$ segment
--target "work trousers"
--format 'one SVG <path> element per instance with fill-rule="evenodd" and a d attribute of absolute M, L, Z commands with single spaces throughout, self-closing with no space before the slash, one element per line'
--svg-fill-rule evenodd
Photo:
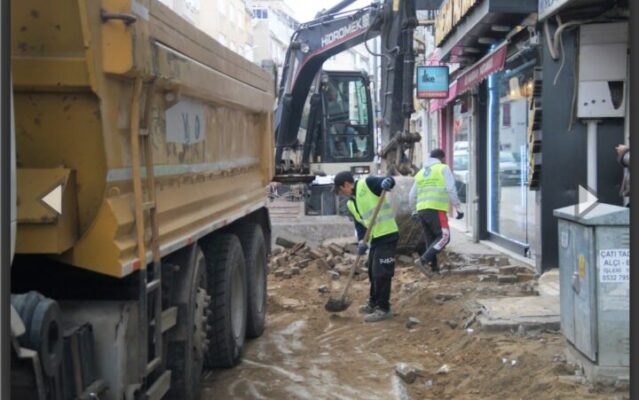
<path fill-rule="evenodd" d="M 422 225 L 427 249 L 425 253 L 421 256 L 422 263 L 426 264 L 430 263 L 432 271 L 439 271 L 437 260 L 437 254 L 443 250 L 450 240 L 450 232 L 448 223 L 447 212 L 439 210 L 427 209 L 418 212 L 419 217 Z"/>
<path fill-rule="evenodd" d="M 371 248 L 368 258 L 367 265 L 370 284 L 369 305 L 375 308 L 379 308 L 386 312 L 390 310 L 391 281 L 395 270 L 395 253 L 397 245 L 397 240 L 386 243 L 381 243 Z"/>

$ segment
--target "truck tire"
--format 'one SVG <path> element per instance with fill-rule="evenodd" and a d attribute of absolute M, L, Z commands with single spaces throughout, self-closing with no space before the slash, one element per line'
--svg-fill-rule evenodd
<path fill-rule="evenodd" d="M 247 299 L 245 262 L 242 247 L 237 236 L 229 233 L 208 236 L 199 242 L 206 260 L 208 277 L 208 292 L 211 297 L 208 320 L 209 325 L 207 330 L 210 343 L 208 351 L 205 357 L 205 366 L 212 368 L 229 368 L 234 366 L 240 361 L 243 349 L 246 331 Z"/>
<path fill-rule="evenodd" d="M 249 338 L 256 338 L 262 335 L 265 327 L 266 308 L 267 298 L 267 250 L 263 232 L 260 226 L 256 224 L 246 224 L 235 227 L 235 232 L 241 240 L 246 265 L 248 298 L 247 311 L 247 321 L 246 336 Z"/>
<path fill-rule="evenodd" d="M 206 326 L 207 328 L 206 313 L 210 300 L 206 292 L 208 284 L 206 263 L 203 255 L 199 247 L 195 245 L 181 251 L 177 256 L 170 259 L 171 263 L 180 267 L 179 271 L 174 275 L 171 299 L 171 306 L 178 306 L 178 314 L 177 325 L 169 335 L 167 366 L 172 372 L 171 387 L 167 395 L 167 399 L 192 400 L 197 400 L 200 396 L 204 357 L 207 350 Z"/>
<path fill-rule="evenodd" d="M 61 317 L 61 311 L 56 301 L 46 298 L 38 303 L 33 312 L 32 318 L 28 334 L 31 348 L 38 351 L 43 370 L 47 376 L 52 377 L 57 373 L 63 357 L 63 339 Z"/>

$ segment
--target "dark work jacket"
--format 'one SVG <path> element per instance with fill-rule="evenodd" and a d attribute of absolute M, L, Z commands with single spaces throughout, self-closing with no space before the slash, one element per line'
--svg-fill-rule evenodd
<path fill-rule="evenodd" d="M 381 183 L 385 177 L 380 177 L 370 176 L 366 178 L 366 182 L 372 192 L 377 196 L 381 196 L 382 190 Z M 371 248 L 387 243 L 398 241 L 399 237 L 398 232 L 393 233 L 375 238 L 370 243 Z M 353 219 L 355 226 L 358 241 L 363 240 L 367 229 L 360 223 Z M 355 204 L 355 208 L 359 211 L 356 200 L 356 194 L 357 182 L 355 182 L 352 195 L 350 199 Z M 391 176 L 392 182 L 392 187 L 395 187 L 395 181 Z"/>

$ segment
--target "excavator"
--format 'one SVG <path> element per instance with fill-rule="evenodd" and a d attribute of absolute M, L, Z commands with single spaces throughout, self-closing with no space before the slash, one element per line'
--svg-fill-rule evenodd
<path fill-rule="evenodd" d="M 414 75 L 415 67 L 414 32 L 419 23 L 416 10 L 426 9 L 436 10 L 442 1 L 420 0 L 381 0 L 359 9 L 344 11 L 356 0 L 344 0 L 329 9 L 319 13 L 314 20 L 303 24 L 293 33 L 276 90 L 277 104 L 274 118 L 275 140 L 275 184 L 297 194 L 292 198 L 305 201 L 306 215 L 345 214 L 343 201 L 339 201 L 330 190 L 333 175 L 342 170 L 351 170 L 356 178 L 374 173 L 405 177 L 391 196 L 398 222 L 407 226 L 399 247 L 405 247 L 410 251 L 423 245 L 419 230 L 410 219 L 407 198 L 412 181 L 410 177 L 419 169 L 413 162 L 415 145 L 422 137 L 409 129 L 410 116 L 414 113 Z M 378 96 L 373 96 L 369 77 L 365 72 L 351 71 L 326 71 L 322 69 L 324 62 L 334 55 L 364 43 L 368 51 L 379 60 L 381 67 L 381 79 Z M 368 47 L 368 40 L 380 37 L 381 49 L 376 53 Z M 379 101 L 379 118 L 375 120 L 372 102 L 377 97 Z"/>
<path fill-rule="evenodd" d="M 414 110 L 413 92 L 415 56 L 413 46 L 413 34 L 418 22 L 416 15 L 415 1 L 384 0 L 356 10 L 342 11 L 356 0 L 345 0 L 318 15 L 316 19 L 301 25 L 293 34 L 286 56 L 277 92 L 278 101 L 275 116 L 276 149 L 275 153 L 276 181 L 284 183 L 311 182 L 316 176 L 331 175 L 340 170 L 350 169 L 359 175 L 371 173 L 371 165 L 376 154 L 382 158 L 382 168 L 386 173 L 406 175 L 416 171 L 412 161 L 412 151 L 421 136 L 408 130 L 410 117 Z M 375 122 L 373 118 L 371 84 L 366 72 L 350 71 L 322 71 L 322 64 L 332 56 L 379 36 L 381 40 L 381 54 L 371 53 L 381 58 L 381 80 L 379 102 L 381 113 L 379 124 L 381 149 L 374 147 Z"/>

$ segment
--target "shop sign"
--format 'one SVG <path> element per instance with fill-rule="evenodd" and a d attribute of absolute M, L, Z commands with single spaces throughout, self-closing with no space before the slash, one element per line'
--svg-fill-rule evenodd
<path fill-rule="evenodd" d="M 441 43 L 461 20 L 466 16 L 473 6 L 482 0 L 444 0 L 437 14 L 435 21 L 435 42 L 438 47 Z"/>
<path fill-rule="evenodd" d="M 417 93 L 417 98 L 422 99 L 447 98 L 449 93 L 449 66 L 419 66 L 416 71 L 417 83 L 416 81 Z"/>
<path fill-rule="evenodd" d="M 493 52 L 488 56 L 476 64 L 458 78 L 458 93 L 463 93 L 478 84 L 490 75 L 502 69 L 505 63 L 507 50 L 507 46 L 504 45 Z"/>
<path fill-rule="evenodd" d="M 542 20 L 551 15 L 557 11 L 562 7 L 567 4 L 574 0 L 538 0 L 538 19 Z"/>

